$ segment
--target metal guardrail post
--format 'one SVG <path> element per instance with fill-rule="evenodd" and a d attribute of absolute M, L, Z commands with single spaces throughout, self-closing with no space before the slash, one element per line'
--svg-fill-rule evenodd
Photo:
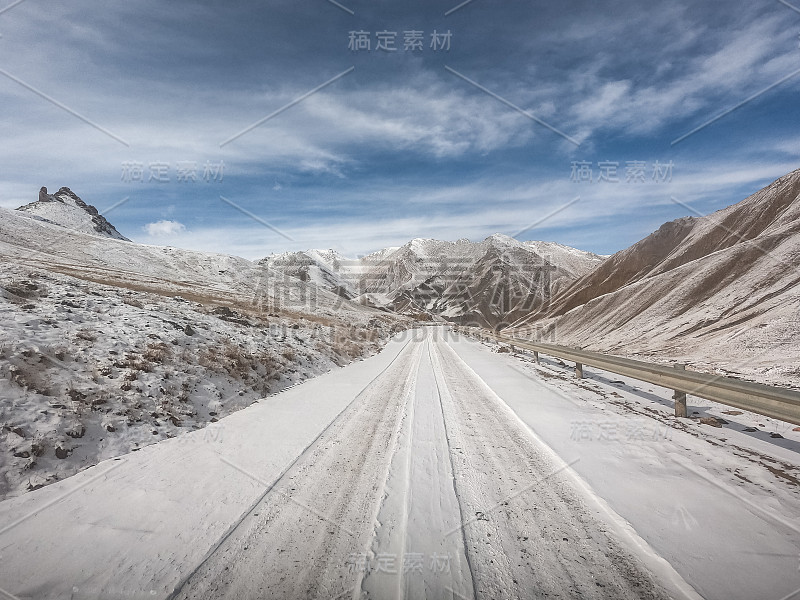
<path fill-rule="evenodd" d="M 538 351 L 533 351 L 533 354 L 536 364 L 540 364 L 539 355 Z"/>
<path fill-rule="evenodd" d="M 687 394 L 679 390 L 674 390 L 673 397 L 676 417 L 688 417 L 687 404 Z M 685 364 L 681 363 L 674 364 L 674 368 L 680 370 L 685 370 Z"/>
<path fill-rule="evenodd" d="M 577 379 L 582 379 L 583 377 L 583 365 L 580 363 L 575 362 L 575 375 Z"/>

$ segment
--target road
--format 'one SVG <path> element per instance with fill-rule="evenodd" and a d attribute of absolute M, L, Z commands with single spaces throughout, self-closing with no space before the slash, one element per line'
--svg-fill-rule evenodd
<path fill-rule="evenodd" d="M 363 389 L 277 480 L 227 461 L 249 479 L 262 483 L 267 491 L 240 522 L 183 579 L 173 598 L 197 598 L 667 598 L 666 590 L 640 558 L 631 551 L 569 478 L 569 465 L 557 460 L 451 347 L 442 328 L 425 328 Z"/>
<path fill-rule="evenodd" d="M 174 598 L 448 598 L 631 598 L 784 599 L 800 595 L 799 548 L 800 491 L 794 482 L 798 442 L 752 431 L 749 415 L 724 415 L 732 422 L 722 429 L 673 418 L 669 390 L 649 389 L 588 370 L 585 379 L 576 381 L 565 365 L 537 364 L 435 326 L 396 335 L 380 353 L 266 398 L 211 425 L 101 463 L 41 489 L 0 502 L 0 598 L 48 600 L 170 600 Z"/>

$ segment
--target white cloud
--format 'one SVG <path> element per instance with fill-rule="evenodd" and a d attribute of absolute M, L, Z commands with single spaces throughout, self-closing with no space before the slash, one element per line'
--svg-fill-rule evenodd
<path fill-rule="evenodd" d="M 705 49 L 681 55 L 665 51 L 653 65 L 653 74 L 662 76 L 636 76 L 633 81 L 612 79 L 614 55 L 602 53 L 575 77 L 580 83 L 572 92 L 577 99 L 569 102 L 569 87 L 563 87 L 559 96 L 567 101 L 575 124 L 589 126 L 593 131 L 604 129 L 636 134 L 649 134 L 674 121 L 698 114 L 700 118 L 710 117 L 732 106 L 796 69 L 796 56 L 784 50 L 793 48 L 793 31 L 786 27 L 782 15 L 773 14 L 744 20 L 734 32 L 724 29 L 712 31 L 702 24 L 687 24 L 691 29 L 679 45 L 691 45 L 697 38 L 704 37 Z M 649 49 L 642 49 L 643 55 L 647 55 Z"/>
<path fill-rule="evenodd" d="M 176 221 L 166 220 L 161 220 L 159 221 L 147 224 L 143 229 L 152 237 L 161 237 L 173 235 L 183 232 L 187 228 L 181 223 Z"/>

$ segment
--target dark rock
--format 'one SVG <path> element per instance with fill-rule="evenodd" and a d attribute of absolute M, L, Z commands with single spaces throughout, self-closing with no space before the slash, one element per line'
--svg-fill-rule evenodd
<path fill-rule="evenodd" d="M 82 401 L 86 399 L 86 394 L 81 392 L 77 390 L 72 389 L 66 393 L 73 402 L 77 402 Z"/>
<path fill-rule="evenodd" d="M 239 324 L 246 326 L 253 326 L 250 322 L 243 318 L 236 312 L 226 306 L 218 306 L 213 309 L 212 313 L 219 318 L 228 322 Z"/>
<path fill-rule="evenodd" d="M 220 316 L 227 317 L 237 316 L 236 313 L 226 306 L 218 306 L 213 309 L 213 313 Z"/>
<path fill-rule="evenodd" d="M 188 336 L 193 336 L 195 333 L 195 331 L 188 323 L 184 329 L 184 333 Z"/>
<path fill-rule="evenodd" d="M 63 448 L 59 446 L 58 445 L 55 449 L 55 454 L 58 459 L 65 459 L 69 456 L 70 452 L 68 449 Z"/>
<path fill-rule="evenodd" d="M 85 433 L 85 428 L 82 424 L 78 427 L 76 427 L 69 429 L 71 430 L 66 431 L 66 435 L 73 438 L 82 438 Z"/>

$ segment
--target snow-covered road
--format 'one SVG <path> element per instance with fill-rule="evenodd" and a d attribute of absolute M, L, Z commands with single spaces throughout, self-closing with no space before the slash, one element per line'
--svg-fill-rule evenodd
<path fill-rule="evenodd" d="M 360 598 L 363 590 L 369 598 L 522 598 L 532 596 L 602 598 L 665 598 L 645 566 L 611 535 L 561 473 L 565 468 L 539 448 L 516 418 L 453 351 L 435 328 L 405 347 L 395 363 L 382 373 L 301 457 L 255 509 L 253 514 L 185 583 L 178 598 Z"/>
<path fill-rule="evenodd" d="M 587 413 L 584 405 L 568 406 L 554 390 L 517 370 L 513 358 L 491 353 L 479 343 L 454 337 L 447 329 L 430 327 L 396 338 L 381 354 L 266 399 L 207 428 L 101 464 L 46 488 L 0 503 L 0 597 L 39 598 L 698 598 L 687 580 L 710 589 L 724 574 L 743 595 L 702 593 L 709 598 L 753 597 L 745 582 L 753 579 L 742 562 L 741 573 L 710 561 L 694 566 L 662 558 L 668 549 L 708 537 L 709 532 L 679 531 L 653 535 L 632 505 L 655 501 L 646 491 L 628 502 L 607 491 L 592 473 L 614 457 L 614 448 L 560 445 L 547 440 L 547 432 L 563 430 L 565 416 L 552 407 L 557 401 L 579 416 Z M 770 519 L 747 526 L 761 528 L 749 541 L 754 555 L 771 550 L 790 551 L 799 540 L 792 529 L 793 506 L 782 506 L 779 497 Z M 730 518 L 755 518 L 747 502 L 725 509 Z M 624 487 L 639 463 L 632 459 L 616 475 Z M 681 494 L 665 494 L 666 487 L 653 483 L 665 506 L 674 506 Z M 793 569 L 773 590 L 791 589 Z M 665 446 L 639 450 L 648 457 L 672 449 Z M 773 598 L 760 579 L 761 598 Z"/>

